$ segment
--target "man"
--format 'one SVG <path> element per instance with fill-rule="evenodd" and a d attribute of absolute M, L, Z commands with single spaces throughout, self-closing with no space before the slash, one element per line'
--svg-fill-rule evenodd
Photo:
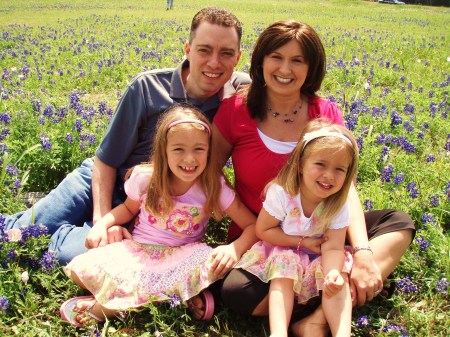
<path fill-rule="evenodd" d="M 165 69 L 145 72 L 137 76 L 125 91 L 95 156 L 84 161 L 81 166 L 72 172 L 52 191 L 28 210 L 11 216 L 6 216 L 6 228 L 26 226 L 34 223 L 46 225 L 52 235 L 49 249 L 53 250 L 61 264 L 66 264 L 74 257 L 91 248 L 120 240 L 124 237 L 130 237 L 129 233 L 121 227 L 115 227 L 108 234 L 108 238 L 85 245 L 85 238 L 91 227 L 105 214 L 125 199 L 123 185 L 125 172 L 135 165 L 148 160 L 155 127 L 159 115 L 174 103 L 187 101 L 196 106 L 211 120 L 216 112 L 221 100 L 235 93 L 239 85 L 249 83 L 250 79 L 246 74 L 233 71 L 241 56 L 240 45 L 242 26 L 238 19 L 231 13 L 223 9 L 209 7 L 198 12 L 193 18 L 189 40 L 185 45 L 186 60 L 175 69 Z"/>

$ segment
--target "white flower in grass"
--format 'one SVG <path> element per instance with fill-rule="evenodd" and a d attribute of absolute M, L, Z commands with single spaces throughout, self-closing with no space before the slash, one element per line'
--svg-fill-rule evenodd
<path fill-rule="evenodd" d="M 24 284 L 26 284 L 27 283 L 29 279 L 29 275 L 27 271 L 24 271 L 21 275 L 21 279 Z"/>
<path fill-rule="evenodd" d="M 5 232 L 7 235 L 9 243 L 10 242 L 16 242 L 20 241 L 22 237 L 22 233 L 20 229 L 18 228 L 13 228 L 6 231 Z"/>

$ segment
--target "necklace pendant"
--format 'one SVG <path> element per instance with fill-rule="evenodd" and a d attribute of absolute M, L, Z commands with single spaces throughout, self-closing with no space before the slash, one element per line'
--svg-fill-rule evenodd
<path fill-rule="evenodd" d="M 294 120 L 290 118 L 287 118 L 283 120 L 285 124 L 286 123 L 293 123 L 294 121 Z"/>
<path fill-rule="evenodd" d="M 275 119 L 277 117 L 281 114 L 278 112 L 273 112 L 272 114 Z"/>

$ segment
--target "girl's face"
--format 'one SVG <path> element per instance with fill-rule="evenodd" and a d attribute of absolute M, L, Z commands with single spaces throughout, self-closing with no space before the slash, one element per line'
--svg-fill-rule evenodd
<path fill-rule="evenodd" d="M 351 163 L 352 159 L 350 155 L 346 149 L 334 150 L 336 149 L 324 149 L 316 153 L 310 154 L 307 158 L 303 159 L 303 164 L 300 168 L 302 175 L 300 186 L 302 197 L 311 202 L 318 203 L 322 201 L 326 198 L 338 192 L 342 187 L 345 181 L 348 169 Z"/>
<path fill-rule="evenodd" d="M 202 173 L 206 167 L 208 158 L 209 136 L 206 132 L 195 129 L 180 129 L 168 134 L 166 151 L 169 168 L 172 174 L 171 179 L 175 191 L 181 193 L 185 193 L 195 182 Z"/>
<path fill-rule="evenodd" d="M 293 40 L 265 56 L 263 62 L 263 74 L 265 82 L 267 86 L 266 89 L 268 94 L 276 94 L 285 96 L 298 95 L 300 94 L 300 90 L 306 79 L 308 72 L 309 66 L 306 62 L 303 52 L 298 42 Z"/>

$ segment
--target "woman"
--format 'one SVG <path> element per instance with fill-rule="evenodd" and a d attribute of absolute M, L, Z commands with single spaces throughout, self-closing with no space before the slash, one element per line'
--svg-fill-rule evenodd
<path fill-rule="evenodd" d="M 231 155 L 234 167 L 236 191 L 244 204 L 257 214 L 262 208 L 261 192 L 266 184 L 275 177 L 297 143 L 302 129 L 309 120 L 324 116 L 336 124 L 344 125 L 342 114 L 337 105 L 316 95 L 325 75 L 326 60 L 324 48 L 318 35 L 309 25 L 293 21 L 279 21 L 266 28 L 261 34 L 252 53 L 250 72 L 252 84 L 235 96 L 223 101 L 214 120 L 213 131 L 215 150 L 224 164 Z M 356 191 L 353 187 L 350 194 L 350 225 L 347 236 L 349 243 L 354 249 L 354 264 L 351 276 L 352 298 L 360 305 L 373 299 L 382 290 L 383 282 L 398 263 L 411 242 L 415 231 L 414 224 L 408 215 L 400 211 L 388 210 L 375 211 L 364 214 Z M 269 286 L 250 274 L 240 269 L 235 269 L 225 278 L 221 292 L 226 305 L 238 312 L 249 315 L 268 315 L 267 295 Z M 320 306 L 313 314 L 293 324 L 291 328 L 295 336 L 326 336 L 329 330 L 322 310 Z M 232 241 L 240 235 L 239 229 L 232 223 L 227 240 Z"/>

